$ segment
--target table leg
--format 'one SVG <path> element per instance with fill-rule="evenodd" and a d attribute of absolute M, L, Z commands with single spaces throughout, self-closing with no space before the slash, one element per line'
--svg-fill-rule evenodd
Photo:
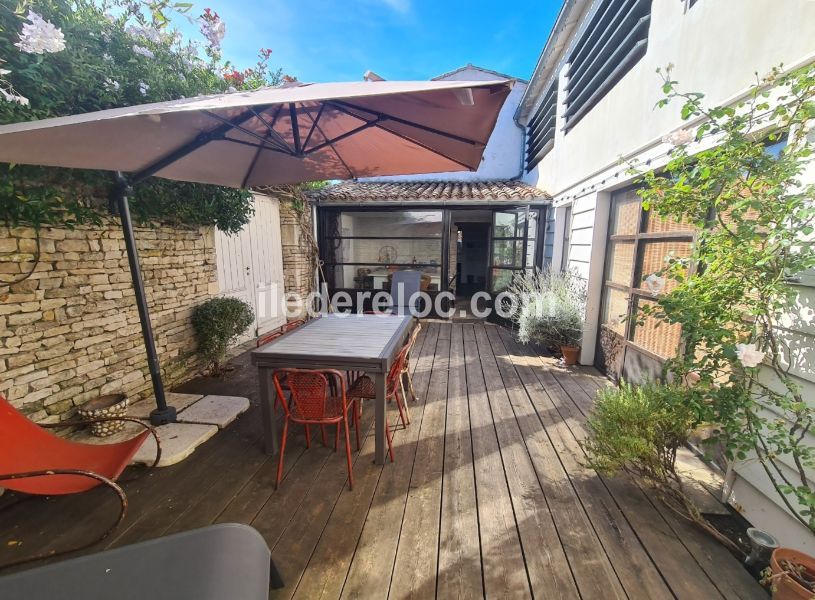
<path fill-rule="evenodd" d="M 276 417 L 274 405 L 275 393 L 274 387 L 271 380 L 272 376 L 272 369 L 259 368 L 258 370 L 260 385 L 260 401 L 262 412 L 265 452 L 270 455 L 276 454 L 278 450 L 278 440 L 276 424 Z"/>
<path fill-rule="evenodd" d="M 385 396 L 386 390 L 386 377 L 384 373 L 377 373 L 375 376 L 375 389 L 376 393 L 375 404 L 375 460 L 376 464 L 385 464 L 387 446 L 386 429 L 386 400 Z"/>

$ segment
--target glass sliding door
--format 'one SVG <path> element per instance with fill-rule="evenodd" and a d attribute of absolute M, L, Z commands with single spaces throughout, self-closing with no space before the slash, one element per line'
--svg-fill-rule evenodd
<path fill-rule="evenodd" d="M 504 290 L 510 285 L 515 274 L 531 269 L 540 264 L 539 250 L 537 242 L 540 219 L 540 209 L 526 207 L 494 210 L 491 232 L 490 259 L 490 289 L 494 294 Z"/>
<path fill-rule="evenodd" d="M 655 304 L 657 297 L 646 285 L 646 278 L 663 270 L 669 259 L 682 259 L 690 256 L 695 233 L 689 224 L 661 218 L 650 212 L 643 210 L 636 189 L 626 189 L 612 194 L 598 345 L 597 366 L 616 379 L 622 378 L 634 382 L 660 377 L 663 362 L 680 352 L 680 328 L 640 314 L 640 307 Z M 671 290 L 675 282 L 666 279 L 663 293 Z"/>

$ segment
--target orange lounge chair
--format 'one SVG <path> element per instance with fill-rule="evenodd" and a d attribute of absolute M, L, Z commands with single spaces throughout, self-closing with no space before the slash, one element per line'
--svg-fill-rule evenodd
<path fill-rule="evenodd" d="M 152 427 L 136 419 L 125 417 L 111 417 L 39 426 L 20 413 L 0 393 L 0 487 L 32 495 L 60 495 L 81 493 L 100 485 L 106 485 L 116 493 L 121 503 L 121 510 L 114 524 L 98 538 L 81 546 L 58 552 L 53 550 L 47 553 L 19 560 L 4 567 L 86 548 L 102 540 L 115 530 L 125 517 L 127 509 L 127 500 L 123 489 L 115 482 L 149 435 L 154 435 L 157 445 L 157 455 L 152 467 L 158 463 L 161 453 L 158 437 Z M 47 431 L 42 427 L 61 427 L 116 420 L 124 420 L 138 423 L 146 429 L 127 441 L 101 445 L 77 443 L 60 437 Z"/>

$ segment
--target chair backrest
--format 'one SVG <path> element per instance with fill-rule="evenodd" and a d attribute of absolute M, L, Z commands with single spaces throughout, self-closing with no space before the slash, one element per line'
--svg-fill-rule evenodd
<path fill-rule="evenodd" d="M 296 420 L 315 422 L 330 420 L 341 416 L 347 407 L 345 379 L 339 371 L 329 370 L 281 369 L 274 372 L 273 379 L 279 397 L 288 416 Z M 287 401 L 282 383 L 284 379 L 290 395 Z M 341 402 L 331 402 L 330 397 L 339 397 Z"/>
<path fill-rule="evenodd" d="M 302 325 L 306 322 L 306 318 L 302 318 L 285 323 L 281 328 L 282 332 L 286 333 Z"/>
<path fill-rule="evenodd" d="M 421 272 L 412 270 L 404 270 L 393 273 L 391 285 L 391 306 L 394 311 L 400 314 L 411 314 L 415 309 L 415 305 L 418 300 L 418 293 L 420 292 L 421 280 Z"/>
<path fill-rule="evenodd" d="M 406 365 L 408 353 L 410 349 L 408 345 L 404 345 L 395 358 L 389 370 L 386 382 L 388 395 L 392 394 L 399 388 L 399 382 Z"/>

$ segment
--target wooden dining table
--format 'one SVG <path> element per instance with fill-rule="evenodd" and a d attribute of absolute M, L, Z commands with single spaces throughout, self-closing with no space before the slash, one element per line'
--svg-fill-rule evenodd
<path fill-rule="evenodd" d="M 258 369 L 265 445 L 266 453 L 271 454 L 278 452 L 277 416 L 275 412 L 275 392 L 272 380 L 273 371 L 280 368 L 331 369 L 365 372 L 374 379 L 376 393 L 375 406 L 375 463 L 384 464 L 387 450 L 386 427 L 386 377 L 395 357 L 405 342 L 412 328 L 413 317 L 409 315 L 367 315 L 334 313 L 313 319 L 252 352 L 252 362 Z"/>

